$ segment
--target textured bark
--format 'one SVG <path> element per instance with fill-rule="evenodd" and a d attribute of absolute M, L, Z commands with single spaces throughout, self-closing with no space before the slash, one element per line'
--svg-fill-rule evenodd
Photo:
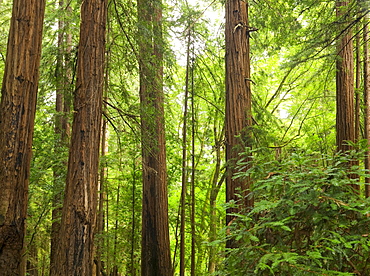
<path fill-rule="evenodd" d="M 355 141 L 354 98 L 354 65 L 353 48 L 352 33 L 350 29 L 345 31 L 339 39 L 337 45 L 337 50 L 338 56 L 336 64 L 337 71 L 336 76 L 336 95 L 337 99 L 336 101 L 337 105 L 336 126 L 337 132 L 336 137 L 337 147 L 338 151 L 347 151 L 351 149 L 349 146 L 345 144 L 345 141 Z M 348 1 L 336 1 L 337 16 L 341 22 L 346 22 Z M 341 24 L 343 30 L 346 26 L 346 24 Z"/>
<path fill-rule="evenodd" d="M 67 169 L 67 157 L 65 153 L 69 145 L 70 131 L 70 126 L 69 119 L 71 102 L 70 104 L 71 93 L 70 88 L 72 75 L 70 62 L 66 57 L 71 53 L 71 45 L 72 35 L 65 32 L 65 23 L 61 18 L 58 23 L 58 52 L 55 77 L 56 79 L 55 129 L 56 139 L 54 150 L 56 156 L 58 156 L 58 162 L 56 162 L 53 168 L 54 182 L 53 186 L 52 213 L 51 243 L 50 248 L 50 274 L 53 275 L 57 272 L 53 271 L 56 267 L 55 264 L 59 261 L 57 258 L 57 253 L 58 243 L 60 242 L 59 235 L 61 224 L 62 209 L 65 183 Z M 59 1 L 59 12 L 61 12 L 65 9 L 65 5 L 63 1 Z M 70 7 L 66 9 L 70 13 Z"/>
<path fill-rule="evenodd" d="M 245 147 L 251 147 L 248 129 L 252 122 L 251 117 L 251 98 L 250 75 L 249 38 L 248 11 L 248 5 L 247 1 L 235 0 L 227 0 L 226 5 L 226 23 L 225 27 L 226 47 L 226 140 L 226 156 L 227 166 L 226 189 L 226 201 L 229 202 L 233 200 L 240 205 L 236 208 L 228 208 L 227 214 L 240 212 L 244 208 L 253 206 L 253 198 L 247 197 L 250 187 L 250 181 L 247 179 L 231 179 L 235 171 L 236 163 L 239 158 L 239 154 L 245 150 Z M 233 215 L 227 215 L 226 222 L 228 226 L 233 220 Z M 232 247 L 233 240 L 227 243 L 227 247 Z M 238 197 L 238 193 L 242 195 L 242 200 Z"/>
<path fill-rule="evenodd" d="M 23 275 L 25 267 L 22 258 L 24 246 L 25 222 L 27 215 L 28 191 L 32 143 L 38 84 L 42 34 L 45 5 L 45 0 L 14 0 L 8 41 L 6 62 L 2 88 L 2 94 L 0 106 L 0 236 L 0 274 L 6 276 Z"/>
<path fill-rule="evenodd" d="M 105 190 L 107 175 L 108 177 L 108 170 L 106 162 L 101 164 L 99 178 L 99 198 L 98 203 L 97 226 L 96 233 L 103 234 L 104 230 L 104 221 L 105 217 L 104 208 L 104 204 L 106 196 L 106 188 Z M 109 80 L 110 70 L 110 51 L 107 51 L 105 61 L 104 91 L 103 92 L 103 104 L 102 111 L 105 115 L 107 111 L 108 91 L 110 79 Z M 105 238 L 101 237 L 96 248 L 96 258 L 95 262 L 96 266 L 96 276 L 104 275 L 104 269 L 105 271 L 104 263 L 102 259 L 103 249 L 105 245 Z M 104 158 L 108 152 L 108 131 L 107 127 L 108 121 L 103 115 L 102 124 L 101 153 L 101 159 L 105 159 Z M 106 33 L 107 39 L 110 35 L 109 18 L 107 24 L 107 29 Z"/>
<path fill-rule="evenodd" d="M 364 76 L 364 89 L 365 111 L 365 116 L 364 120 L 365 130 L 365 138 L 368 142 L 368 148 L 366 156 L 364 161 L 366 169 L 370 170 L 370 112 L 370 79 L 369 72 L 370 74 L 369 68 L 370 70 L 369 63 L 369 49 L 368 47 L 369 33 L 367 20 L 369 19 L 369 15 L 364 18 L 366 18 L 363 29 L 364 51 L 364 68 L 363 72 Z M 368 185 L 365 185 L 365 196 L 370 198 L 370 178 L 366 176 L 365 181 Z"/>
<path fill-rule="evenodd" d="M 80 38 L 78 54 L 77 77 L 74 104 L 74 115 L 73 119 L 71 143 L 69 155 L 65 197 L 63 207 L 60 234 L 60 245 L 57 252 L 58 260 L 56 274 L 66 276 L 92 275 L 93 271 L 94 236 L 96 219 L 97 202 L 99 150 L 101 130 L 102 104 L 102 95 L 104 79 L 105 34 L 107 11 L 107 0 L 85 0 L 81 7 L 81 15 Z"/>
<path fill-rule="evenodd" d="M 360 33 L 359 28 L 356 28 L 356 46 L 355 50 L 356 56 L 355 60 L 356 62 L 355 68 L 356 66 L 355 75 L 355 116 L 355 131 L 354 136 L 357 143 L 360 139 L 360 119 L 361 105 L 360 107 L 361 99 L 361 92 L 360 94 L 361 88 L 360 90 L 361 84 L 361 60 L 360 47 L 361 49 Z"/>
<path fill-rule="evenodd" d="M 139 35 L 140 55 L 139 53 L 140 82 L 141 122 L 143 181 L 142 214 L 142 240 L 141 263 L 141 275 L 146 276 L 167 276 L 172 275 L 169 238 L 168 219 L 167 181 L 166 164 L 166 157 L 164 127 L 163 86 L 163 50 L 162 27 L 162 3 L 157 0 L 146 1 L 142 0 L 138 0 Z"/>
<path fill-rule="evenodd" d="M 343 33 L 337 42 L 337 51 L 338 55 L 336 65 L 336 109 L 337 107 L 336 116 L 336 142 L 338 151 L 346 152 L 354 148 L 345 141 L 356 142 L 355 119 L 354 90 L 354 62 L 352 34 L 351 29 L 347 27 L 350 16 L 348 9 L 349 1 L 337 1 L 336 6 L 337 18 L 341 24 L 340 25 Z M 352 187 L 359 192 L 360 189 L 360 185 L 353 184 Z M 354 160 L 348 163 L 349 167 L 358 163 Z M 358 176 L 354 174 L 349 174 L 349 178 L 357 178 Z"/>

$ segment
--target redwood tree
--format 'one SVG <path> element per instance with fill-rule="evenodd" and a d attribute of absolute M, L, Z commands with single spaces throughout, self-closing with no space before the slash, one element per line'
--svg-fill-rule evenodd
<path fill-rule="evenodd" d="M 226 201 L 229 202 L 233 200 L 239 206 L 234 208 L 228 208 L 228 214 L 226 219 L 227 226 L 231 223 L 234 217 L 229 213 L 235 213 L 239 212 L 244 208 L 253 206 L 253 199 L 248 196 L 251 182 L 247 179 L 233 179 L 233 175 L 236 170 L 236 163 L 239 158 L 239 154 L 245 151 L 245 147 L 251 147 L 250 135 L 248 129 L 252 125 L 251 112 L 251 94 L 250 67 L 249 32 L 251 31 L 248 20 L 248 2 L 240 0 L 227 0 L 226 5 L 226 23 L 225 27 L 226 49 L 226 153 L 227 168 L 226 185 Z M 229 241 L 227 245 L 229 247 L 235 246 L 234 241 Z M 240 200 L 239 194 L 243 196 L 242 200 Z"/>
<path fill-rule="evenodd" d="M 370 145 L 370 83 L 369 68 L 370 70 L 369 63 L 369 47 L 368 42 L 369 38 L 368 21 L 370 16 L 366 15 L 363 29 L 364 51 L 363 55 L 364 55 L 363 73 L 364 79 L 364 98 L 365 104 L 364 102 L 365 107 L 364 126 L 365 124 L 364 131 L 364 137 L 368 142 L 368 147 L 367 154 L 364 161 L 366 170 L 370 170 L 370 149 L 369 151 Z M 367 185 L 365 185 L 365 196 L 370 198 L 370 178 L 366 176 L 365 181 Z"/>
<path fill-rule="evenodd" d="M 92 275 L 93 270 L 94 238 L 96 219 L 97 202 L 99 151 L 101 128 L 102 104 L 102 95 L 104 79 L 105 35 L 107 11 L 107 0 L 84 0 L 81 7 L 81 15 L 80 38 L 78 52 L 77 77 L 74 102 L 74 112 L 70 150 L 69 155 L 65 197 L 63 207 L 60 234 L 60 244 L 58 245 L 55 275 Z"/>
<path fill-rule="evenodd" d="M 166 157 L 164 127 L 164 110 L 163 103 L 164 99 L 163 86 L 163 50 L 162 25 L 162 3 L 158 0 L 149 0 L 151 1 L 138 0 L 139 38 L 139 55 L 141 118 L 142 160 L 143 193 L 142 198 L 142 240 L 141 263 L 141 275 L 146 276 L 167 276 L 172 275 L 172 269 L 171 265 L 168 220 L 167 177 L 166 166 Z"/>
<path fill-rule="evenodd" d="M 38 85 L 42 35 L 45 6 L 45 0 L 14 0 L 9 33 L 4 75 L 1 93 L 0 114 L 0 274 L 8 276 L 15 275 L 21 275 L 25 273 L 22 261 L 24 246 L 25 222 L 27 215 L 28 191 L 32 143 Z"/>
<path fill-rule="evenodd" d="M 336 80 L 336 138 L 337 150 L 344 152 L 351 150 L 353 148 L 345 141 L 356 142 L 355 119 L 355 107 L 354 100 L 355 96 L 354 81 L 354 57 L 353 40 L 351 28 L 349 27 L 350 15 L 349 1 L 336 1 L 336 13 L 340 28 L 340 32 L 341 34 L 337 42 Z M 354 160 L 347 164 L 350 166 L 359 164 Z M 361 186 L 353 184 L 353 188 L 359 191 L 360 187 Z M 349 174 L 349 177 L 356 178 L 357 176 L 353 174 Z"/>
<path fill-rule="evenodd" d="M 351 28 L 350 30 L 345 23 L 348 22 L 349 14 L 348 8 L 349 2 L 347 1 L 337 1 L 336 3 L 337 19 L 344 24 L 340 24 L 342 34 L 338 40 L 337 45 L 337 53 L 338 55 L 336 65 L 336 95 L 337 99 L 336 101 L 337 105 L 336 126 L 337 132 L 336 137 L 337 147 L 338 151 L 347 151 L 351 148 L 344 141 L 355 141 L 354 99 L 354 66 L 353 45 Z"/>
<path fill-rule="evenodd" d="M 56 113 L 55 118 L 55 131 L 56 137 L 54 150 L 58 160 L 53 167 L 54 182 L 53 184 L 52 215 L 51 240 L 50 249 L 50 273 L 51 275 L 55 274 L 54 269 L 55 269 L 54 264 L 58 263 L 56 252 L 57 254 L 57 245 L 60 240 L 59 237 L 59 232 L 61 225 L 61 221 L 63 198 L 67 168 L 67 161 L 68 157 L 65 153 L 69 145 L 70 129 L 70 124 L 69 119 L 71 104 L 71 91 L 70 91 L 72 75 L 71 68 L 71 63 L 68 57 L 71 52 L 71 48 L 72 35 L 65 30 L 67 23 L 65 19 L 59 18 L 58 23 L 58 39 L 57 43 L 58 47 L 58 53 L 56 63 L 55 77 L 56 89 L 55 109 Z M 64 1 L 59 1 L 58 8 L 60 13 L 66 10 L 68 14 L 71 12 L 71 6 L 65 7 Z"/>

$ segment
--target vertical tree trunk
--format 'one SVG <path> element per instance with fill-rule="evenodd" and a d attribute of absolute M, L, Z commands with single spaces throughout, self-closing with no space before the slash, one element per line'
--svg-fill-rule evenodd
<path fill-rule="evenodd" d="M 226 189 L 226 202 L 235 201 L 240 206 L 237 208 L 229 208 L 227 211 L 228 214 L 226 220 L 227 226 L 232 222 L 233 216 L 229 214 L 239 212 L 244 208 L 253 206 L 253 198 L 247 197 L 250 187 L 249 179 L 233 179 L 232 177 L 235 171 L 236 163 L 239 158 L 239 154 L 245 150 L 245 147 L 251 147 L 250 135 L 247 127 L 252 125 L 251 114 L 251 99 L 250 76 L 249 37 L 248 8 L 248 2 L 240 0 L 226 0 L 226 23 L 225 27 L 226 49 L 226 122 L 226 156 L 227 166 Z M 235 246 L 234 242 L 231 240 L 227 243 L 227 247 L 231 247 Z M 238 194 L 242 194 L 243 200 L 239 199 Z"/>
<path fill-rule="evenodd" d="M 52 206 L 53 206 L 52 213 L 51 245 L 50 256 L 50 274 L 54 275 L 55 264 L 58 262 L 56 254 L 59 240 L 60 221 L 62 214 L 63 195 L 65 183 L 67 162 L 68 157 L 63 155 L 69 145 L 70 127 L 68 118 L 70 111 L 70 95 L 69 86 L 71 82 L 71 74 L 70 65 L 66 57 L 71 52 L 71 34 L 67 34 L 65 31 L 65 21 L 59 18 L 58 25 L 58 52 L 55 77 L 56 79 L 56 99 L 55 132 L 56 136 L 55 149 L 55 153 L 58 157 L 58 161 L 53 168 L 54 180 Z M 59 1 L 59 11 L 62 12 L 65 8 L 64 1 Z"/>
<path fill-rule="evenodd" d="M 81 13 L 80 39 L 78 53 L 77 76 L 74 104 L 74 113 L 70 151 L 69 155 L 65 197 L 63 206 L 62 219 L 62 225 L 60 231 L 60 245 L 58 249 L 58 261 L 56 275 L 68 276 L 73 275 L 92 275 L 94 246 L 93 245 L 96 219 L 97 201 L 99 150 L 101 129 L 102 95 L 104 79 L 105 33 L 107 10 L 107 0 L 86 0 L 82 3 Z"/>
<path fill-rule="evenodd" d="M 195 128 L 196 123 L 195 116 L 195 104 L 194 100 L 195 96 L 194 89 L 194 60 L 190 67 L 191 73 L 191 113 L 192 130 L 191 145 L 191 270 L 190 275 L 195 276 L 196 267 L 196 263 L 195 259 L 196 255 L 196 231 L 195 224 L 196 226 L 195 219 L 196 208 L 195 195 L 195 174 L 196 170 L 195 155 L 195 137 L 196 133 Z M 192 53 L 194 56 L 194 46 L 193 44 Z"/>
<path fill-rule="evenodd" d="M 355 61 L 356 59 L 355 84 L 355 130 L 354 134 L 356 143 L 360 140 L 360 113 L 361 109 L 360 105 L 361 101 L 361 95 L 360 91 L 361 83 L 361 59 L 360 48 L 361 48 L 360 33 L 359 28 L 360 27 L 356 28 L 356 46 L 355 50 L 356 56 Z"/>
<path fill-rule="evenodd" d="M 99 183 L 99 193 L 97 223 L 97 228 L 96 232 L 99 234 L 102 234 L 104 230 L 104 201 L 105 185 L 106 173 L 107 169 L 104 163 L 100 168 Z M 102 258 L 103 240 L 100 240 L 96 252 L 96 276 L 100 276 L 104 268 L 103 265 Z M 108 147 L 107 142 L 107 121 L 105 118 L 102 123 L 102 128 L 101 151 L 101 157 L 104 157 L 106 155 Z M 106 106 L 104 103 L 104 110 L 106 109 L 105 106 Z"/>
<path fill-rule="evenodd" d="M 140 91 L 141 113 L 143 184 L 142 211 L 142 240 L 141 263 L 141 276 L 167 276 L 172 275 L 169 238 L 168 219 L 167 181 L 166 164 L 166 157 L 164 127 L 163 86 L 163 50 L 162 25 L 162 3 L 158 0 L 145 1 L 143 0 L 138 0 L 139 36 L 140 53 L 139 55 L 140 77 Z"/>
<path fill-rule="evenodd" d="M 38 269 L 39 271 L 38 264 L 39 260 L 38 259 L 38 248 L 35 242 L 35 239 L 32 243 L 27 246 L 28 255 L 27 262 L 26 275 L 29 276 L 39 276 Z"/>
<path fill-rule="evenodd" d="M 111 276 L 118 276 L 117 253 L 118 254 L 117 250 L 118 240 L 118 232 L 119 218 L 118 220 L 119 213 L 119 209 L 118 207 L 120 203 L 121 194 L 120 196 L 120 194 L 121 186 L 119 182 L 117 189 L 116 200 L 116 205 L 117 207 L 115 213 L 115 224 L 113 242 L 114 240 L 113 249 L 113 268 L 111 272 L 110 273 Z"/>
<path fill-rule="evenodd" d="M 181 211 L 180 220 L 180 276 L 185 276 L 185 249 L 186 245 L 185 238 L 185 232 L 186 210 L 186 206 L 187 184 L 188 173 L 187 156 L 187 131 L 188 109 L 189 83 L 190 59 L 190 29 L 188 33 L 187 50 L 187 60 L 186 69 L 185 84 L 184 107 L 183 119 L 182 142 L 182 181 L 181 202 L 180 206 Z"/>
<path fill-rule="evenodd" d="M 364 68 L 363 72 L 364 76 L 364 88 L 365 110 L 365 116 L 364 120 L 365 130 L 365 138 L 368 142 L 368 148 L 364 163 L 365 163 L 365 169 L 370 170 L 370 149 L 369 151 L 370 145 L 370 79 L 369 72 L 370 74 L 369 57 L 369 52 L 368 43 L 369 37 L 368 22 L 370 16 L 366 15 L 363 29 L 364 51 Z M 365 196 L 370 198 L 370 178 L 366 176 L 365 181 L 367 185 L 365 185 Z"/>
<path fill-rule="evenodd" d="M 130 258 L 130 262 L 128 266 L 127 273 L 131 276 L 136 276 L 136 273 L 137 269 L 135 263 L 136 259 L 135 255 L 136 247 L 136 233 L 137 229 L 136 222 L 136 206 L 137 202 L 136 197 L 137 197 L 136 192 L 137 180 L 136 163 L 136 161 L 137 163 L 135 155 L 133 159 L 132 170 L 132 203 L 131 230 L 131 243 Z"/>
<path fill-rule="evenodd" d="M 338 56 L 336 64 L 337 71 L 336 76 L 336 85 L 337 107 L 336 126 L 337 130 L 336 139 L 338 151 L 346 152 L 352 148 L 345 144 L 345 141 L 355 141 L 354 116 L 354 64 L 353 49 L 352 32 L 347 29 L 339 39 L 337 45 L 337 50 Z M 348 1 L 337 1 L 336 3 L 337 17 L 340 22 L 347 22 L 346 18 L 348 17 L 348 10 L 347 12 Z M 343 28 L 347 27 L 343 24 L 340 24 Z"/>
<path fill-rule="evenodd" d="M 108 171 L 106 162 L 105 164 L 101 164 L 99 178 L 99 195 L 98 204 L 97 223 L 97 227 L 96 232 L 99 234 L 103 234 L 104 230 L 104 205 L 106 185 L 107 173 Z M 105 70 L 104 84 L 103 99 L 103 103 L 102 112 L 106 115 L 107 111 L 108 93 L 110 77 L 110 61 L 111 63 L 110 54 L 111 53 L 110 49 L 106 49 Z M 98 242 L 96 249 L 96 276 L 103 274 L 104 269 L 104 263 L 102 259 L 103 247 L 104 247 L 105 239 L 103 236 Z M 103 115 L 102 124 L 101 154 L 102 160 L 108 152 L 108 141 L 107 124 L 107 120 Z M 109 9 L 107 12 L 107 26 L 106 35 L 109 40 L 111 30 L 111 26 L 109 17 Z M 105 44 L 109 44 L 109 42 Z"/>
<path fill-rule="evenodd" d="M 42 35 L 45 4 L 45 0 L 14 0 L 8 40 L 7 52 L 0 107 L 0 246 L 0 274 L 8 276 L 17 275 L 23 275 L 25 272 L 22 258 L 23 254 L 25 229 L 25 222 L 27 215 L 28 191 L 32 143 L 38 85 Z"/>
<path fill-rule="evenodd" d="M 346 22 L 349 22 L 350 15 L 348 10 L 349 2 L 347 1 L 336 1 L 336 10 L 337 18 L 341 24 L 339 25 L 343 27 L 339 30 L 343 32 L 337 43 L 337 51 L 338 55 L 336 65 L 336 106 L 337 110 L 336 115 L 336 142 L 338 151 L 347 152 L 353 148 L 346 143 L 346 141 L 356 142 L 355 131 L 355 116 L 354 93 L 354 62 L 353 49 L 352 32 L 350 28 L 343 31 L 347 26 Z M 359 185 L 353 185 L 354 189 L 359 191 Z M 351 161 L 348 165 L 356 165 L 355 161 Z M 356 175 L 348 175 L 352 178 L 356 178 Z"/>
<path fill-rule="evenodd" d="M 215 130 L 215 145 L 216 159 L 215 170 L 212 179 L 212 183 L 210 195 L 210 208 L 209 221 L 210 219 L 209 228 L 209 242 L 214 242 L 217 238 L 217 225 L 218 217 L 216 213 L 217 203 L 217 199 L 221 186 L 225 179 L 226 175 L 227 174 L 223 174 L 220 179 L 221 167 L 221 149 L 222 141 L 219 141 Z M 216 269 L 216 263 L 217 253 L 216 249 L 212 246 L 210 246 L 209 251 L 208 273 L 213 274 Z"/>
<path fill-rule="evenodd" d="M 110 192 L 108 188 L 107 188 L 105 193 L 106 199 L 107 197 L 105 208 L 105 231 L 106 233 L 110 233 L 110 222 L 109 224 L 110 216 L 110 202 L 109 200 L 110 196 Z M 108 254 L 106 256 L 106 270 L 108 274 L 111 269 L 111 256 L 112 255 Z M 105 241 L 106 243 L 106 251 L 109 252 L 110 252 L 110 237 L 107 237 Z M 108 172 L 106 176 L 108 180 L 109 177 Z"/>

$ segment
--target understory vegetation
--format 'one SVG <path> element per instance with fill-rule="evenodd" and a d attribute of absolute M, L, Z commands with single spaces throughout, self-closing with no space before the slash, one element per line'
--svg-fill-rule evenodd
<path fill-rule="evenodd" d="M 369 238 L 370 208 L 369 199 L 364 199 L 352 185 L 359 185 L 364 188 L 364 179 L 370 175 L 359 165 L 348 166 L 352 160 L 361 160 L 364 154 L 354 151 L 348 154 L 338 153 L 331 155 L 323 155 L 318 152 L 306 151 L 296 149 L 279 160 L 262 160 L 255 158 L 250 169 L 235 176 L 240 177 L 250 176 L 253 180 L 254 186 L 252 193 L 256 200 L 254 208 L 242 214 L 237 214 L 237 218 L 226 230 L 225 237 L 238 241 L 239 247 L 227 250 L 225 254 L 225 271 L 219 275 L 270 275 L 367 275 L 369 268 L 370 236 Z M 271 149 L 258 149 L 253 152 L 266 155 Z M 246 162 L 240 161 L 239 165 L 242 169 Z"/>

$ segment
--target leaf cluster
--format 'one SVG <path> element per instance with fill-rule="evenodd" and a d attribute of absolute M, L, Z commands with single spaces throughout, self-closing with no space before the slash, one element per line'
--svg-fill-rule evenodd
<path fill-rule="evenodd" d="M 360 185 L 363 178 L 367 176 L 365 172 L 356 165 L 349 169 L 345 164 L 359 156 L 355 152 L 346 155 L 342 154 L 321 157 L 313 153 L 304 153 L 295 151 L 287 158 L 281 162 L 271 161 L 260 164 L 253 164 L 252 168 L 245 173 L 240 173 L 237 177 L 253 177 L 255 185 L 253 193 L 256 200 L 255 207 L 249 212 L 242 214 L 237 214 L 237 219 L 227 228 L 228 238 L 238 241 L 240 247 L 231 249 L 226 252 L 225 269 L 229 275 L 368 275 L 370 268 L 368 264 L 370 245 L 368 230 L 369 224 L 369 201 L 360 197 L 353 189 L 351 185 Z M 357 174 L 356 178 L 351 177 L 352 173 Z M 328 164 L 323 167 L 319 164 Z M 219 275 L 224 275 L 222 270 Z"/>

